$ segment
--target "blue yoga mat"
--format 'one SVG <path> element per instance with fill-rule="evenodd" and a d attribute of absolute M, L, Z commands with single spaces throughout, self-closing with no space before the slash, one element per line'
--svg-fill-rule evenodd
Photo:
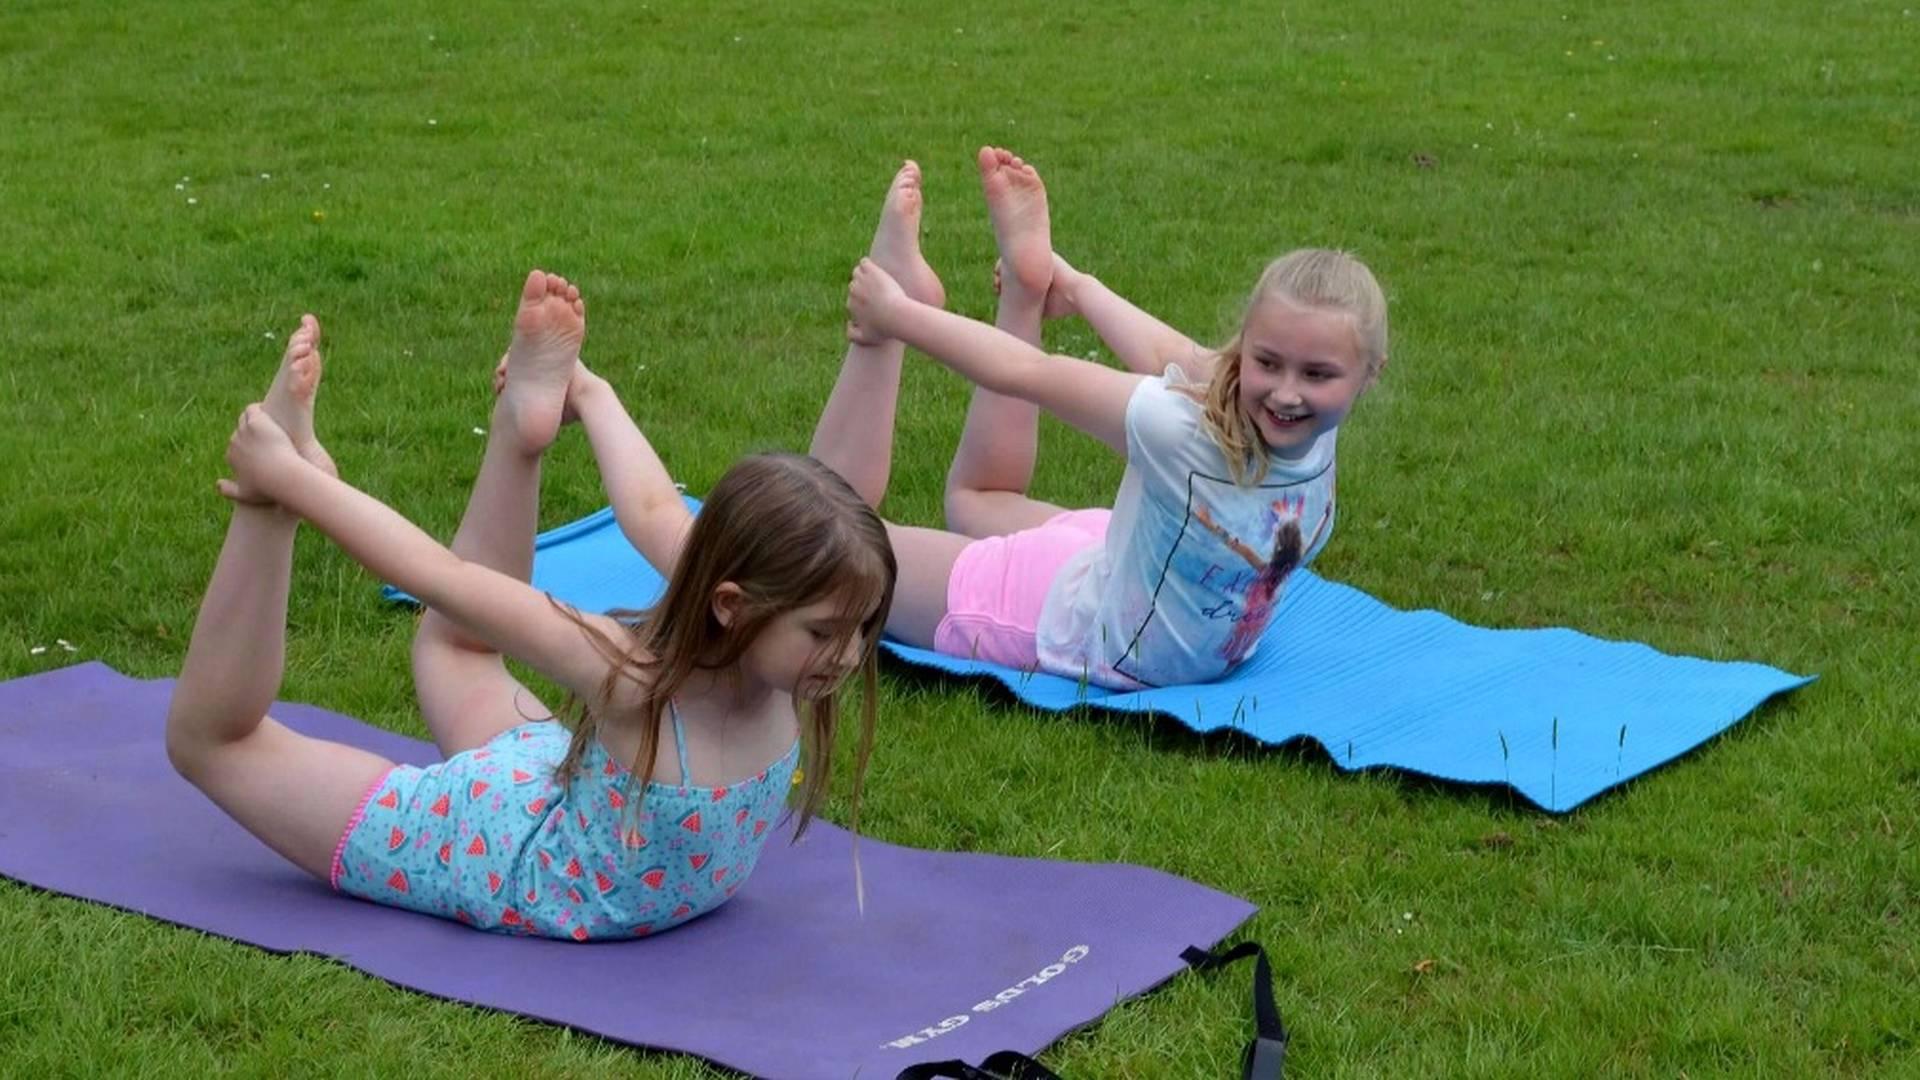
<path fill-rule="evenodd" d="M 1568 629 L 1497 630 L 1469 625 L 1436 612 L 1397 610 L 1354 588 L 1301 571 L 1294 575 L 1256 653 L 1227 679 L 1207 684 L 1117 692 L 1042 673 L 1023 672 L 888 642 L 885 649 L 908 663 L 960 675 L 994 677 L 1025 702 L 1054 712 L 1088 704 L 1116 711 L 1162 714 L 1204 733 L 1228 728 L 1270 744 L 1312 738 L 1344 769 L 1392 767 L 1455 782 L 1507 785 L 1544 810 L 1562 812 L 1682 754 L 1736 723 L 1767 699 L 1813 680 L 1758 663 L 1712 661 L 1663 653 L 1643 644 L 1605 640 Z M 536 545 L 532 584 L 582 609 L 643 608 L 660 593 L 663 580 L 628 543 L 607 509 L 541 534 Z M 389 587 L 389 599 L 411 599 Z"/>

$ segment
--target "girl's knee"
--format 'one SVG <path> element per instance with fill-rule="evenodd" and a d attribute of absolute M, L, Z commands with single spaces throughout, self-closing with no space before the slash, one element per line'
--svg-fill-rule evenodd
<path fill-rule="evenodd" d="M 222 742 L 211 734 L 207 725 L 195 723 L 192 714 L 178 707 L 169 709 L 165 731 L 165 747 L 169 763 L 180 776 L 199 787 L 211 757 L 219 751 Z"/>
<path fill-rule="evenodd" d="M 946 530 L 968 536 L 982 535 L 978 531 L 988 498 L 986 493 L 978 489 L 957 484 L 950 479 L 943 498 L 943 511 Z"/>

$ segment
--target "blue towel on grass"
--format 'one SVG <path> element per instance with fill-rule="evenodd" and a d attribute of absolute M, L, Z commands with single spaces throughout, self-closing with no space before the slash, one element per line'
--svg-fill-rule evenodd
<path fill-rule="evenodd" d="M 1397 610 L 1358 590 L 1301 570 L 1292 577 L 1259 649 L 1226 679 L 1207 684 L 1122 692 L 886 642 L 885 649 L 906 662 L 960 675 L 992 677 L 1032 706 L 1058 711 L 1089 703 L 1111 710 L 1164 714 L 1200 732 L 1231 729 L 1271 744 L 1313 738 L 1343 770 L 1387 766 L 1469 784 L 1506 784 L 1543 809 L 1561 812 L 1686 752 L 1729 727 L 1770 697 L 1812 681 L 1765 665 L 1667 655 L 1643 644 L 1603 640 L 1568 629 L 1493 630 L 1465 624 L 1437 612 Z M 536 544 L 532 584 L 586 611 L 645 607 L 662 591 L 662 579 L 625 540 L 607 509 L 541 534 Z M 389 599 L 411 599 L 389 587 Z"/>

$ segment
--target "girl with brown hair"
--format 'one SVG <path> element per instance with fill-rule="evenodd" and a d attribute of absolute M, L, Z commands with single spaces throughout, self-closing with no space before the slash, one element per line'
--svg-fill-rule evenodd
<path fill-rule="evenodd" d="M 694 519 L 655 454 L 606 384 L 578 364 L 585 306 L 566 280 L 534 271 L 523 290 L 483 465 L 450 550 L 383 504 L 343 482 L 313 434 L 312 408 L 320 374 L 317 322 L 303 319 L 264 403 L 248 406 L 227 448 L 234 479 L 219 482 L 234 512 L 169 710 L 166 745 L 177 769 L 265 844 L 343 892 L 492 929 L 585 941 L 657 933 L 713 909 L 741 888 L 798 780 L 798 834 L 824 799 L 839 722 L 837 690 L 856 671 L 864 682 L 853 811 L 873 734 L 875 648 L 890 605 L 896 569 L 882 522 L 834 472 L 800 455 L 758 455 L 733 466 Z M 423 769 L 301 734 L 265 715 L 281 681 L 293 535 L 300 520 L 312 524 L 373 572 L 427 605 L 413 648 L 413 669 L 425 721 L 447 759 Z M 529 585 L 541 456 L 569 411 L 583 423 L 631 537 L 669 580 L 664 597 L 646 612 L 583 613 L 557 602 Z M 580 716 L 571 732 L 505 667 L 510 655 L 570 692 Z"/>

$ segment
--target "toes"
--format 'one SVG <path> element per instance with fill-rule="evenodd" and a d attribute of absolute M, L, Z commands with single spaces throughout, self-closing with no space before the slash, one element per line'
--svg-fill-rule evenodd
<path fill-rule="evenodd" d="M 545 280 L 546 276 L 542 271 L 535 269 L 530 272 L 523 286 L 522 299 L 528 301 L 535 300 L 544 293 L 546 287 Z"/>

